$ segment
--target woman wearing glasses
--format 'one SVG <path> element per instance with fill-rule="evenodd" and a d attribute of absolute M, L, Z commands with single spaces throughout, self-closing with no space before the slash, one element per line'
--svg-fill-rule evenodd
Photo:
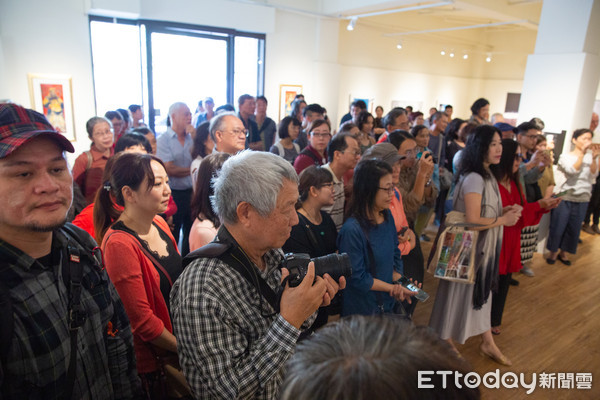
<path fill-rule="evenodd" d="M 521 231 L 524 227 L 538 224 L 543 214 L 554 208 L 560 203 L 560 199 L 548 197 L 532 203 L 527 202 L 524 190 L 520 183 L 519 169 L 522 158 L 522 150 L 517 142 L 511 139 L 503 139 L 502 144 L 502 156 L 499 164 L 489 166 L 497 181 L 502 201 L 502 207 L 505 208 L 516 205 L 521 209 L 522 206 L 521 217 L 514 226 L 503 226 L 503 236 L 499 262 L 499 271 L 498 290 L 492 296 L 491 324 L 492 334 L 499 335 L 502 316 L 512 274 L 517 272 L 522 268 L 521 255 Z"/>
<path fill-rule="evenodd" d="M 386 162 L 371 159 L 360 162 L 354 171 L 353 202 L 350 209 L 350 217 L 344 224 L 338 236 L 337 242 L 340 253 L 348 253 L 352 266 L 352 275 L 344 292 L 342 312 L 342 316 L 355 314 L 368 315 L 392 312 L 395 301 L 407 299 L 415 293 L 394 282 L 403 274 L 403 267 L 396 228 L 390 210 L 390 206 L 394 195 L 393 170 Z"/>
<path fill-rule="evenodd" d="M 311 165 L 321 166 L 327 164 L 327 157 L 326 152 L 327 146 L 331 138 L 331 127 L 329 121 L 323 119 L 319 119 L 312 122 L 308 130 L 308 135 L 309 145 L 301 151 L 294 161 L 294 168 L 298 174 Z"/>

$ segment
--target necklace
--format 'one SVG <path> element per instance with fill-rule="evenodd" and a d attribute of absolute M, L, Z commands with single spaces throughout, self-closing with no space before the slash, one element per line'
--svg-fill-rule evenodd
<path fill-rule="evenodd" d="M 306 209 L 302 205 L 298 211 L 305 211 L 301 214 L 303 214 L 306 216 L 309 221 L 315 225 L 320 225 L 322 222 L 322 218 L 320 212 L 317 212 L 317 215 L 311 215 L 311 213 Z"/>

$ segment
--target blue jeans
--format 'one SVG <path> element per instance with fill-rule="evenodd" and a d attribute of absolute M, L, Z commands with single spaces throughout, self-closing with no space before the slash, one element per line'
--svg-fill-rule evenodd
<path fill-rule="evenodd" d="M 559 206 L 551 211 L 551 216 L 549 234 L 547 242 L 547 249 L 552 252 L 560 250 L 574 254 L 576 253 L 580 232 L 586 212 L 588 206 L 588 202 L 582 202 L 562 201 Z"/>

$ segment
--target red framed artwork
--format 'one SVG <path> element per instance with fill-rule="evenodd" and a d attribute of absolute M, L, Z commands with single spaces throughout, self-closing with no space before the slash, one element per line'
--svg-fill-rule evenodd
<path fill-rule="evenodd" d="M 289 116 L 292 111 L 292 103 L 296 95 L 302 93 L 302 85 L 280 85 L 280 94 L 279 101 L 280 99 L 279 112 L 279 120 L 281 121 L 285 116 Z"/>
<path fill-rule="evenodd" d="M 72 94 L 71 76 L 53 75 L 28 74 L 29 88 L 32 108 L 39 112 L 44 114 L 52 126 L 60 132 L 71 141 L 76 141 L 74 124 Z"/>

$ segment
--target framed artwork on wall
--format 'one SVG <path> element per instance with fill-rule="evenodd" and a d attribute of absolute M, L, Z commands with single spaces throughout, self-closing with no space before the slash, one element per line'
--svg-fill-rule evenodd
<path fill-rule="evenodd" d="M 35 110 L 44 114 L 52 126 L 60 132 L 71 141 L 76 141 L 74 122 L 72 92 L 71 76 L 62 75 L 28 74 L 28 79 L 31 102 L 31 107 Z"/>
<path fill-rule="evenodd" d="M 302 85 L 287 85 L 284 84 L 280 85 L 279 108 L 279 121 L 285 117 L 290 115 L 292 111 L 291 103 L 292 103 L 296 95 L 302 93 Z"/>

